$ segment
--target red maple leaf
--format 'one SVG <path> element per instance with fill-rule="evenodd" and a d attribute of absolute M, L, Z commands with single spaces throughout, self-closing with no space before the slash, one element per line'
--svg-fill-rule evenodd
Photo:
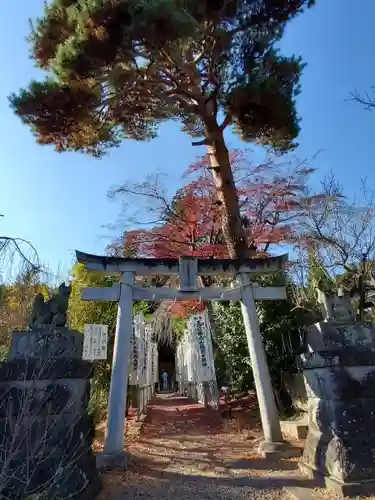
<path fill-rule="evenodd" d="M 202 258 L 227 258 L 228 254 L 221 228 L 221 211 L 223 207 L 218 203 L 208 158 L 204 156 L 188 167 L 183 178 L 189 181 L 175 193 L 174 197 L 168 205 L 168 209 L 164 210 L 165 202 L 163 198 L 163 219 L 161 223 L 151 228 L 134 230 L 126 232 L 120 245 L 124 255 L 154 258 L 177 258 L 181 256 L 194 256 Z M 271 245 L 284 242 L 291 242 L 298 230 L 298 225 L 306 210 L 310 210 L 322 201 L 322 195 L 307 196 L 307 187 L 310 175 L 315 171 L 311 168 L 292 168 L 289 163 L 283 163 L 279 160 L 272 159 L 259 165 L 250 162 L 248 152 L 241 150 L 235 150 L 230 153 L 230 159 L 234 175 L 249 248 L 249 256 L 253 255 L 254 248 L 263 255 L 267 254 Z M 175 314 L 186 316 L 187 312 L 202 307 L 202 302 L 174 303 L 170 309 Z"/>

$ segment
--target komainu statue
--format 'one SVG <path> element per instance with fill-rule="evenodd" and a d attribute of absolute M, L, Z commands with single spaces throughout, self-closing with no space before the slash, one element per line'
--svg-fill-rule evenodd
<path fill-rule="evenodd" d="M 71 285 L 67 286 L 63 283 L 59 286 L 57 294 L 53 296 L 50 300 L 46 301 L 41 293 L 37 294 L 33 302 L 32 311 L 30 316 L 28 325 L 30 329 L 34 330 L 44 326 L 57 327 L 65 327 L 67 319 L 67 314 L 70 292 L 71 294 Z"/>

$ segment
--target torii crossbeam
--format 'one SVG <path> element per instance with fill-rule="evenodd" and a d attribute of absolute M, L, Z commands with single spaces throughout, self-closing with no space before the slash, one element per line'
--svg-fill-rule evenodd
<path fill-rule="evenodd" d="M 124 432 L 129 356 L 132 328 L 132 300 L 158 301 L 169 300 L 227 300 L 241 301 L 241 305 L 260 411 L 265 441 L 264 452 L 275 448 L 282 440 L 278 413 L 274 398 L 266 357 L 257 319 L 255 300 L 286 300 L 285 287 L 261 287 L 251 281 L 251 277 L 278 272 L 288 260 L 288 254 L 269 258 L 240 260 L 218 259 L 199 259 L 191 257 L 182 257 L 178 259 L 133 259 L 92 255 L 76 251 L 77 260 L 88 270 L 117 273 L 121 275 L 119 283 L 111 287 L 95 288 L 86 288 L 82 290 L 82 300 L 119 301 L 116 329 L 108 410 L 107 430 L 104 453 L 108 457 L 123 456 L 124 444 Z M 135 276 L 179 276 L 179 288 L 159 287 L 142 287 L 134 283 Z M 199 288 L 197 276 L 231 276 L 237 279 L 238 287 L 224 288 L 213 287 L 209 288 Z"/>

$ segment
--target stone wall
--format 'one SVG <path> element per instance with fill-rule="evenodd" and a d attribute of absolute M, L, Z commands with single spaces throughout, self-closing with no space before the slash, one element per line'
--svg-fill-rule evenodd
<path fill-rule="evenodd" d="M 325 474 L 330 481 L 329 486 L 347 495 L 367 494 L 375 491 L 374 473 L 375 469 L 375 459 L 374 455 L 375 443 L 374 425 L 375 421 L 375 361 L 373 352 L 353 348 L 342 351 L 330 351 L 307 354 L 305 360 L 305 374 L 309 399 L 309 432 L 304 453 L 303 463 L 312 470 Z"/>
<path fill-rule="evenodd" d="M 87 407 L 90 395 L 90 379 L 93 369 L 92 364 L 79 358 L 82 334 L 59 328 L 57 332 L 17 332 L 14 336 L 8 362 L 0 363 L 0 497 L 15 499 L 26 498 L 31 495 L 40 495 L 40 498 L 56 498 L 76 500 L 93 500 L 100 490 L 100 480 L 96 469 L 95 458 L 91 448 L 94 430 L 92 421 L 87 412 Z"/>
<path fill-rule="evenodd" d="M 375 328 L 370 325 L 364 325 L 341 316 L 313 325 L 309 330 L 307 336 L 308 351 L 301 356 L 309 404 L 309 428 L 304 453 L 299 467 L 309 476 L 319 480 L 328 487 L 343 496 L 351 496 L 374 493 L 375 489 L 375 370 Z"/>

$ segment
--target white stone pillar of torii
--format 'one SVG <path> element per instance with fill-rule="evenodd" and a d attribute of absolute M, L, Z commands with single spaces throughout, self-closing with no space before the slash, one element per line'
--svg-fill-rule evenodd
<path fill-rule="evenodd" d="M 284 287 L 262 287 L 251 281 L 252 276 L 274 273 L 282 269 L 288 258 L 287 254 L 276 257 L 241 260 L 219 259 L 200 259 L 189 257 L 182 257 L 178 259 L 132 259 L 91 255 L 76 251 L 77 260 L 88 270 L 120 273 L 120 282 L 110 287 L 82 289 L 82 300 L 118 301 L 118 308 L 108 409 L 107 429 L 102 461 L 107 465 L 126 458 L 124 450 L 124 429 L 130 354 L 129 353 L 132 330 L 132 308 L 133 300 L 155 301 L 192 300 L 241 301 L 241 305 L 248 345 L 264 435 L 264 441 L 259 449 L 263 455 L 274 452 L 281 454 L 288 452 L 282 440 L 278 411 L 276 405 L 264 348 L 256 314 L 255 300 L 286 300 L 286 292 Z M 160 287 L 143 287 L 135 284 L 135 276 L 179 276 L 180 288 Z M 218 287 L 198 288 L 198 276 L 231 276 L 237 278 L 237 285 L 227 289 Z"/>

